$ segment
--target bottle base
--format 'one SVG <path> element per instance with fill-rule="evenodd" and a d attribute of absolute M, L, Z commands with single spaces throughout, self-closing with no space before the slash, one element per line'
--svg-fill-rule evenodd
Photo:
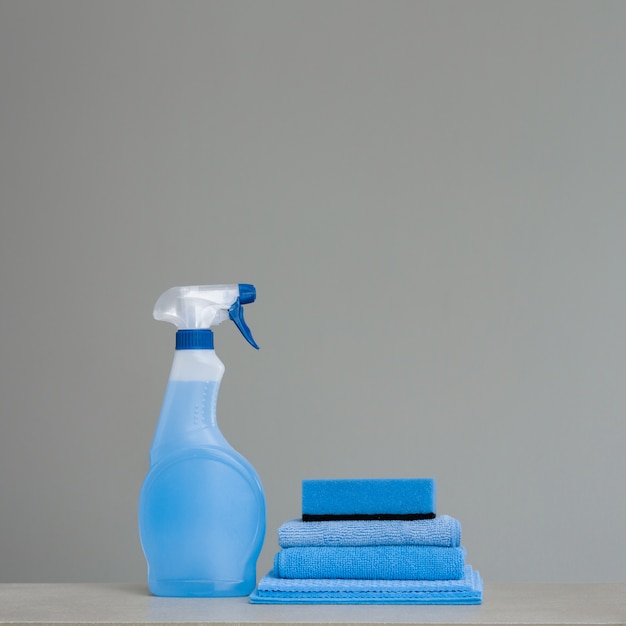
<path fill-rule="evenodd" d="M 244 581 L 240 580 L 149 580 L 148 586 L 152 594 L 156 596 L 169 597 L 240 597 L 247 596 L 255 589 L 255 582 Z"/>

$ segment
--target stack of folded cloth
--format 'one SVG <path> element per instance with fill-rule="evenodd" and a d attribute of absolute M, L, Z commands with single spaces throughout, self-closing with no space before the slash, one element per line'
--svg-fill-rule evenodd
<path fill-rule="evenodd" d="M 285 522 L 278 530 L 279 551 L 275 556 L 273 570 L 260 580 L 249 600 L 254 603 L 335 604 L 478 604 L 482 602 L 482 581 L 477 571 L 465 562 L 466 550 L 461 544 L 461 523 L 448 515 L 435 515 L 435 484 L 433 479 L 355 479 L 351 480 L 306 480 L 302 482 L 302 518 Z"/>

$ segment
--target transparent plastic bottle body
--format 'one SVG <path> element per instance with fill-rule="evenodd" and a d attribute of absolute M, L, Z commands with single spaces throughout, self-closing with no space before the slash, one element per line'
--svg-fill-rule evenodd
<path fill-rule="evenodd" d="M 252 592 L 256 583 L 256 564 L 265 535 L 265 500 L 260 479 L 251 464 L 230 446 L 219 430 L 216 419 L 217 395 L 224 367 L 213 350 L 177 350 L 150 454 L 150 470 L 143 484 L 139 504 L 139 528 L 142 546 L 148 565 L 148 585 L 153 594 L 162 596 L 199 597 L 245 596 Z"/>

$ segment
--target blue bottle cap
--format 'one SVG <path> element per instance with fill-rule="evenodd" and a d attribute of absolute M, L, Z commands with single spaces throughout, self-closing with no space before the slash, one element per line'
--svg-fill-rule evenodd
<path fill-rule="evenodd" d="M 210 350 L 214 349 L 214 335 L 212 330 L 208 329 L 179 329 L 176 334 L 176 350 L 210 349 Z"/>

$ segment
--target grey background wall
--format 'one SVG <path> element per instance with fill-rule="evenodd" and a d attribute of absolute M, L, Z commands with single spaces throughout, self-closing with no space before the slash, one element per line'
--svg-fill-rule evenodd
<path fill-rule="evenodd" d="M 258 575 L 270 568 L 278 524 L 299 514 L 302 478 L 434 476 L 438 485 L 438 511 L 460 518 L 469 561 L 490 581 L 626 581 L 626 502 L 623 495 L 626 398 L 626 249 L 626 5 L 622 2 L 115 2 L 1 0 L 0 15 L 0 582 L 145 581 L 145 566 L 136 528 L 137 501 L 173 352 L 174 328 L 152 320 L 151 309 L 160 292 L 177 284 L 255 282 L 259 297 L 246 316 L 262 350 L 251 350 L 230 323 L 218 328 L 217 349 L 226 367 L 217 414 L 224 434 L 258 469 L 268 497 L 268 531 Z"/>

